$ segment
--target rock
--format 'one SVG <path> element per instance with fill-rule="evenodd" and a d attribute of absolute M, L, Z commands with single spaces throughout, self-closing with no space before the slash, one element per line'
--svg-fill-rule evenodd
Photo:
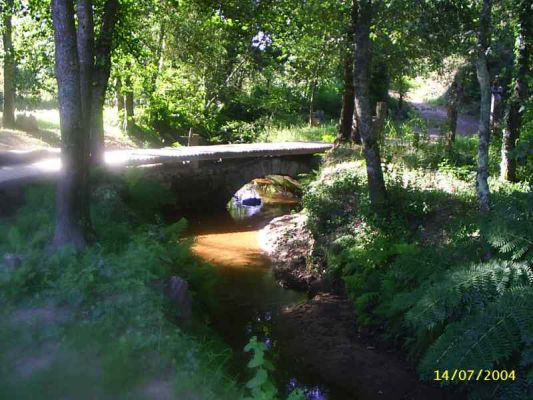
<path fill-rule="evenodd" d="M 18 114 L 16 118 L 16 124 L 19 129 L 25 131 L 25 132 L 34 133 L 39 132 L 38 122 L 37 121 L 36 117 L 30 114 L 31 115 L 22 114 Z"/>
<path fill-rule="evenodd" d="M 312 265 L 308 265 L 308 259 L 311 255 L 313 250 L 314 242 L 313 236 L 307 227 L 307 218 L 304 214 L 301 213 L 282 216 L 274 219 L 260 232 L 259 237 L 261 248 L 272 261 L 274 266 L 274 275 L 277 281 L 284 287 L 299 290 L 305 290 L 312 294 L 316 293 L 324 289 L 324 282 L 320 274 Z"/>
<path fill-rule="evenodd" d="M 7 271 L 14 271 L 21 267 L 22 265 L 22 259 L 19 255 L 13 254 L 8 253 L 4 255 L 3 260 L 3 265 Z"/>
<path fill-rule="evenodd" d="M 262 202 L 260 198 L 246 198 L 248 199 L 243 199 L 241 203 L 246 206 L 257 206 L 261 205 Z"/>
<path fill-rule="evenodd" d="M 191 321 L 192 311 L 192 300 L 187 281 L 177 276 L 172 276 L 165 286 L 165 292 L 169 299 L 177 306 L 178 310 L 177 316 L 179 321 L 186 324 Z"/>

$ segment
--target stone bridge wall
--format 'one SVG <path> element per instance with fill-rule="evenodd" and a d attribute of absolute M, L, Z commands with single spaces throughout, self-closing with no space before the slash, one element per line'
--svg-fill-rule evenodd
<path fill-rule="evenodd" d="M 180 210 L 187 211 L 217 209 L 224 209 L 231 198 L 242 186 L 254 179 L 264 177 L 268 175 L 283 175 L 295 178 L 300 174 L 310 172 L 319 166 L 319 157 L 312 155 L 297 155 L 293 156 L 265 157 L 246 159 L 228 159 L 216 161 L 200 161 L 188 164 L 178 163 L 167 163 L 157 166 L 146 168 L 146 177 L 150 179 L 156 179 L 176 195 L 177 205 Z"/>

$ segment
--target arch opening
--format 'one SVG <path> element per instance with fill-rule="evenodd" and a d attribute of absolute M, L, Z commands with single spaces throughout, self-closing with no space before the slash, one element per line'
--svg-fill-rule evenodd
<path fill-rule="evenodd" d="M 256 178 L 247 183 L 235 192 L 227 204 L 226 208 L 233 218 L 238 220 L 248 218 L 260 213 L 264 210 L 265 206 L 272 208 L 292 206 L 293 207 L 300 202 L 302 191 L 301 185 L 293 177 L 282 175 L 267 175 L 267 176 Z"/>

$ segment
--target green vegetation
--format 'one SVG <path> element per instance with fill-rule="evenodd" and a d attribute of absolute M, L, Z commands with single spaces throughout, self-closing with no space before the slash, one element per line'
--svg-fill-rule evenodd
<path fill-rule="evenodd" d="M 246 387 L 250 392 L 250 397 L 247 397 L 243 400 L 269 400 L 278 398 L 278 391 L 275 385 L 269 380 L 268 372 L 274 370 L 273 364 L 264 357 L 268 347 L 262 342 L 258 341 L 255 336 L 250 339 L 249 343 L 245 346 L 244 350 L 253 354 L 252 358 L 248 364 L 248 367 L 254 371 L 254 376 L 247 382 Z M 293 390 L 287 398 L 287 400 L 300 400 L 304 399 L 302 391 L 298 390 Z"/>
<path fill-rule="evenodd" d="M 523 399 L 533 390 L 532 263 L 533 107 L 532 87 L 533 23 L 530 0 L 351 0 L 215 1 L 197 0 L 3 0 L 0 4 L 2 43 L 2 126 L 0 147 L 16 151 L 0 155 L 0 162 L 23 159 L 30 146 L 62 146 L 58 191 L 45 187 L 31 190 L 17 215 L 0 221 L 0 389 L 7 397 L 144 398 L 146 391 L 169 392 L 179 397 L 209 399 L 274 399 L 279 397 L 264 344 L 253 338 L 249 344 L 251 378 L 245 387 L 226 374 L 230 352 L 208 328 L 200 299 L 212 297 L 213 270 L 191 255 L 190 240 L 184 239 L 185 222 L 168 225 L 158 213 L 173 202 L 168 192 L 133 170 L 122 183 L 105 179 L 97 186 L 91 177 L 105 174 L 105 150 L 118 147 L 178 147 L 186 140 L 215 144 L 291 141 L 322 141 L 336 144 L 318 175 L 305 177 L 303 204 L 315 242 L 312 262 L 343 282 L 355 308 L 359 326 L 406 350 L 423 380 L 431 380 L 436 369 L 516 369 L 516 380 L 503 383 L 470 382 L 461 386 L 474 399 Z M 163 286 L 174 275 L 185 279 L 195 296 L 192 321 L 165 296 Z M 20 164 L 0 165 L 0 200 L 11 197 L 4 178 L 16 178 Z M 272 176 L 262 183 L 298 193 L 300 184 Z M 428 113 L 418 116 L 407 102 L 409 95 Z M 464 125 L 478 129 L 479 137 L 465 137 Z M 479 121 L 460 119 L 466 112 L 479 117 Z M 429 86 L 422 77 L 439 78 Z"/>
<path fill-rule="evenodd" d="M 524 399 L 531 387 L 531 339 L 533 332 L 530 313 L 533 306 L 532 237 L 533 196 L 530 185 L 503 183 L 491 178 L 493 209 L 489 215 L 481 216 L 471 211 L 476 208 L 474 187 L 476 139 L 458 139 L 451 153 L 446 153 L 442 143 L 423 140 L 414 144 L 411 126 L 416 126 L 416 120 L 403 124 L 403 129 L 389 127 L 383 149 L 385 177 L 389 195 L 386 215 L 378 216 L 372 211 L 366 189 L 366 175 L 359 151 L 340 147 L 328 155 L 317 179 L 306 190 L 303 202 L 316 243 L 314 257 L 316 264 L 326 266 L 328 273 L 341 277 L 356 308 L 358 324 L 372 330 L 383 331 L 383 338 L 404 346 L 417 363 L 422 379 L 433 380 L 435 370 L 472 369 L 516 369 L 517 381 L 498 384 L 472 382 L 465 386 L 473 398 Z M 522 165 L 523 177 L 530 176 L 531 164 Z M 491 165 L 497 164 L 498 154 L 491 151 Z"/>
<path fill-rule="evenodd" d="M 302 126 L 274 127 L 265 127 L 263 131 L 259 135 L 259 140 L 262 142 L 278 142 L 301 141 L 320 141 L 332 143 L 336 137 L 336 124 L 329 124 L 321 127 L 310 127 L 306 125 Z"/>
<path fill-rule="evenodd" d="M 181 311 L 162 294 L 162 283 L 177 274 L 187 280 L 194 292 L 195 304 L 200 305 L 201 294 L 205 293 L 214 278 L 214 270 L 190 255 L 190 240 L 182 238 L 185 221 L 165 226 L 145 210 L 155 211 L 161 204 L 161 196 L 155 197 L 150 204 L 137 183 L 138 179 L 130 179 L 128 185 L 118 189 L 110 184 L 99 187 L 94 196 L 93 210 L 94 224 L 100 242 L 77 254 L 70 247 L 52 255 L 47 249 L 53 229 L 53 192 L 50 187 L 34 188 L 28 192 L 27 202 L 10 223 L 0 225 L 0 253 L 15 252 L 23 257 L 21 267 L 14 271 L 2 271 L 0 278 L 0 302 L 2 311 L 0 339 L 2 397 L 24 399 L 40 397 L 44 389 L 49 399 L 67 395 L 77 398 L 141 398 L 150 385 L 165 385 L 178 396 L 186 395 L 209 399 L 238 399 L 241 393 L 236 384 L 225 372 L 225 365 L 232 353 L 205 327 L 201 313 L 197 313 L 188 330 L 178 327 L 174 321 Z"/>

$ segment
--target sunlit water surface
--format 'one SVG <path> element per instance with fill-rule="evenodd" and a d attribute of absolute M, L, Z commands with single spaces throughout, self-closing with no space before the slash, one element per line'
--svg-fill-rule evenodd
<path fill-rule="evenodd" d="M 242 206 L 243 198 L 260 197 L 257 192 L 238 192 L 228 207 L 228 212 L 211 215 L 200 215 L 189 217 L 190 232 L 196 239 L 192 250 L 205 260 L 219 268 L 220 276 L 213 291 L 214 298 L 210 306 L 210 316 L 214 327 L 234 351 L 234 372 L 244 380 L 250 377 L 246 367 L 249 355 L 242 350 L 250 338 L 255 335 L 266 344 L 270 350 L 268 356 L 276 366 L 275 379 L 283 395 L 298 387 L 304 390 L 308 400 L 333 400 L 329 390 L 306 371 L 284 356 L 272 329 L 276 321 L 276 316 L 286 307 L 305 301 L 307 295 L 303 293 L 281 288 L 274 279 L 269 259 L 262 254 L 259 243 L 259 230 L 275 217 L 288 214 L 298 205 L 293 202 L 285 203 L 279 200 L 272 204 L 262 204 L 258 206 Z M 278 326 L 276 331 L 283 327 Z"/>

